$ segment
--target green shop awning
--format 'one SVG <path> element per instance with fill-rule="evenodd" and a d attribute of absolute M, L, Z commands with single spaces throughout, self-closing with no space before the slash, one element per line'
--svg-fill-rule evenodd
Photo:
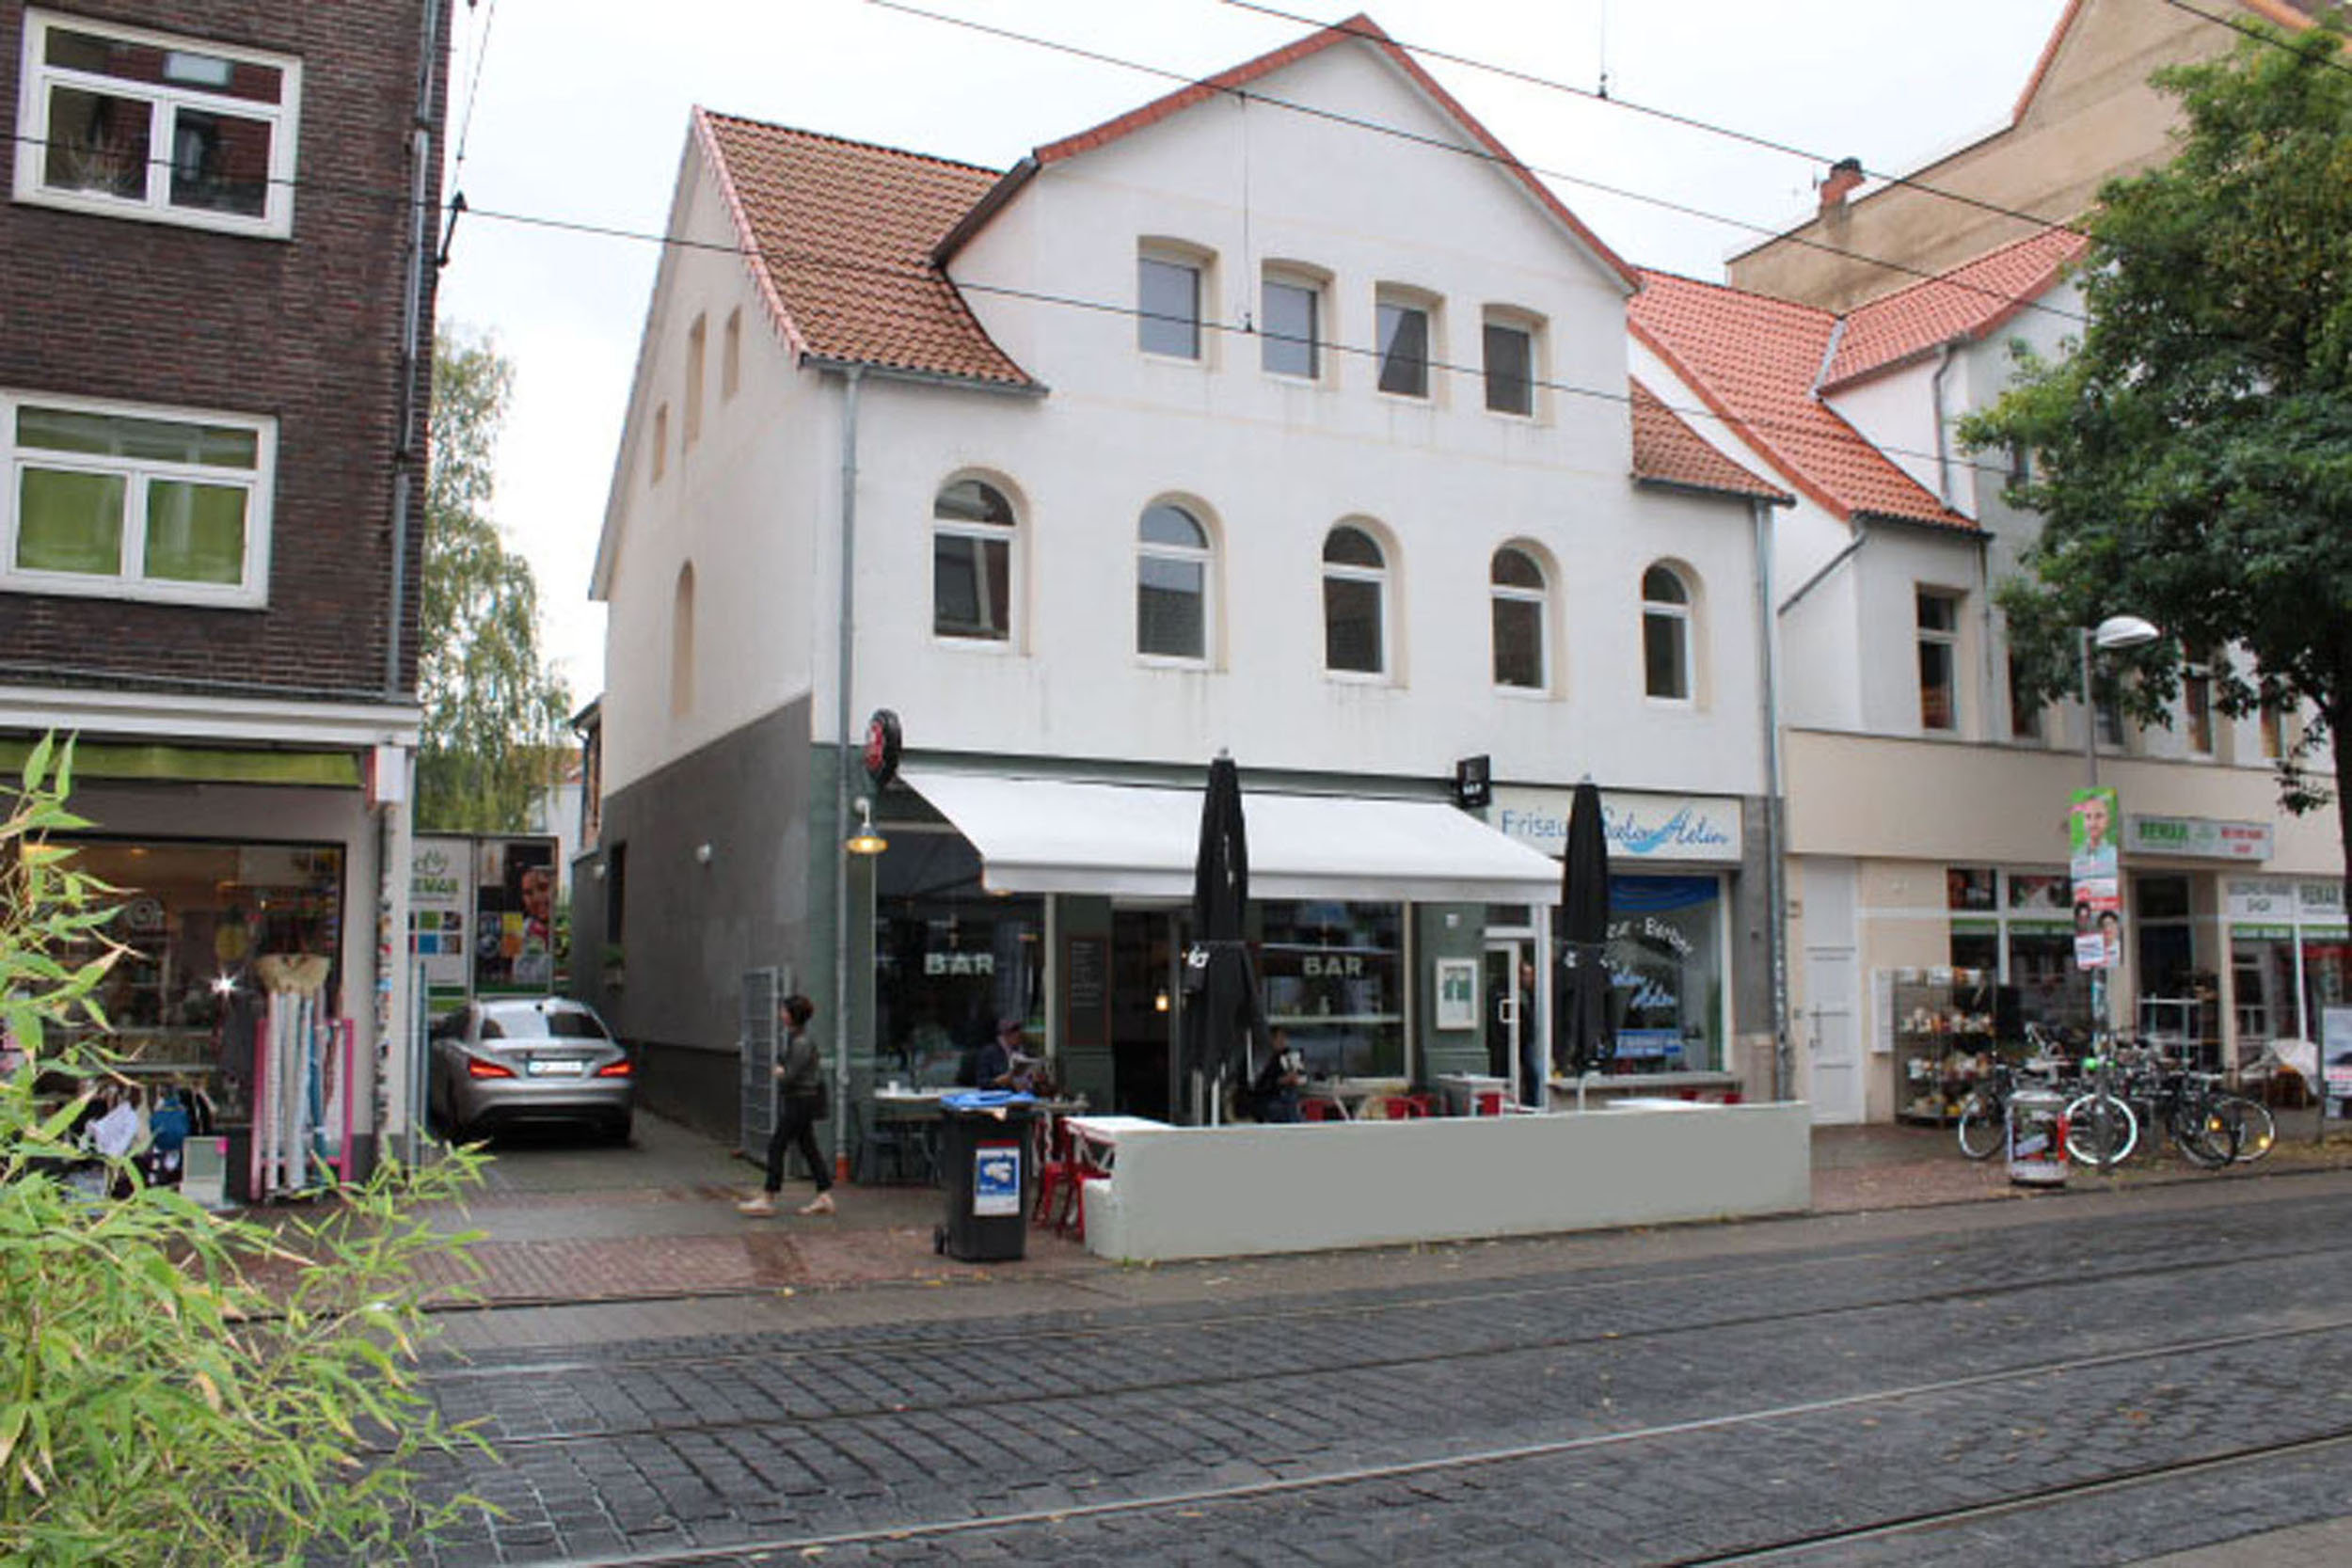
<path fill-rule="evenodd" d="M 347 750 L 265 750 L 192 747 L 183 745 L 79 741 L 73 749 L 73 771 L 76 778 L 162 782 L 260 784 L 359 789 L 365 784 L 360 754 Z M 0 773 L 19 777 L 36 741 L 0 737 Z"/>

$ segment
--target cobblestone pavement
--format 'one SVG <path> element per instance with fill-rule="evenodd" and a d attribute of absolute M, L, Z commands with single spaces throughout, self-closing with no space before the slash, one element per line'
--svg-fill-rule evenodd
<path fill-rule="evenodd" d="M 2071 1201 L 1958 1204 L 1782 1222 L 1257 1264 L 1068 1274 L 1036 1290 L 864 1293 L 853 1311 L 803 1297 L 762 1300 L 728 1332 L 584 1338 L 559 1324 L 537 1346 L 477 1338 L 470 1360 L 437 1359 L 431 1387 L 450 1416 L 478 1420 L 504 1461 L 433 1468 L 437 1495 L 467 1487 L 498 1506 L 432 1545 L 440 1564 L 648 1561 L 1007 1562 L 1655 1562 L 1720 1560 L 1790 1542 L 1803 1563 L 1976 1562 L 2058 1553 L 2076 1562 L 2126 1562 L 2331 1521 L 2352 1473 L 2352 1175 L 2318 1172 L 2298 1179 L 2129 1186 Z"/>

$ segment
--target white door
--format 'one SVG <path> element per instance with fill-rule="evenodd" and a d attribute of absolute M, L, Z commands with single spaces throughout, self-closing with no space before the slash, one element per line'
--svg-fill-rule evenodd
<path fill-rule="evenodd" d="M 1866 1113 L 1861 992 L 1855 919 L 1857 871 L 1851 860 L 1807 860 L 1803 863 L 1805 1000 L 1804 1013 L 1790 1022 L 1798 1037 L 1809 1043 L 1809 1100 L 1818 1124 L 1861 1123 Z"/>

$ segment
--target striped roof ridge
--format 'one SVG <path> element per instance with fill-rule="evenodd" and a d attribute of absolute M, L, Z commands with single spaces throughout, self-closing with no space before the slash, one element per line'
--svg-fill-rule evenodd
<path fill-rule="evenodd" d="M 1852 383 L 1884 369 L 1906 363 L 1952 342 L 1982 340 L 2032 305 L 2089 246 L 2088 236 L 2061 225 L 1996 247 L 1959 266 L 1856 307 L 1849 314 L 1820 384 L 1824 390 Z"/>
<path fill-rule="evenodd" d="M 1899 519 L 1974 531 L 1971 520 L 1947 507 L 1818 397 L 1814 387 L 1836 333 L 1836 318 L 1826 310 L 1646 269 L 1643 290 L 1628 305 L 1628 328 L 1797 491 L 1846 521 L 1867 516 Z"/>
<path fill-rule="evenodd" d="M 1363 41 L 1376 48 L 1489 156 L 1517 180 L 1542 207 L 1630 290 L 1640 287 L 1640 273 L 1602 241 L 1497 137 L 1365 13 L 1359 12 L 1253 59 L 1179 88 L 1112 119 L 1034 150 L 1030 161 L 1041 168 L 1100 148 L 1217 96 L 1237 92 L 1253 82 L 1348 40 Z"/>
<path fill-rule="evenodd" d="M 1789 505 L 1794 498 L 1760 478 L 1711 444 L 1638 378 L 1629 379 L 1634 478 L 1641 481 L 1770 500 Z"/>
<path fill-rule="evenodd" d="M 731 210 L 751 273 L 787 342 L 805 356 L 1028 390 L 1038 384 L 990 339 L 947 274 L 931 260 L 932 247 L 997 182 L 996 170 L 695 108 L 692 121 Z"/>

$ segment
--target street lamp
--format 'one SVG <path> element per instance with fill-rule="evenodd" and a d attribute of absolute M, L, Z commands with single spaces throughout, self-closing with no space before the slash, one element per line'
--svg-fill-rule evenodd
<path fill-rule="evenodd" d="M 2124 650 L 2146 645 L 2158 640 L 2163 633 L 2153 623 L 2135 615 L 2120 614 L 2107 617 L 2094 628 L 2083 628 L 2079 635 L 2081 692 L 2085 730 L 2085 747 L 2090 786 L 2098 786 L 2097 721 L 2092 689 L 2093 648 L 2105 652 Z"/>

